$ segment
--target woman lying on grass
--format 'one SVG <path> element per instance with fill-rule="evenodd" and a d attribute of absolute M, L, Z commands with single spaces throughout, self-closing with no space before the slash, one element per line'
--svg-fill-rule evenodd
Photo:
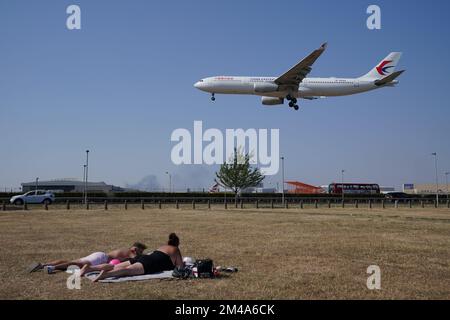
<path fill-rule="evenodd" d="M 115 266 L 113 270 L 109 271 L 102 270 L 98 276 L 92 281 L 96 282 L 103 279 L 113 277 L 118 277 L 133 276 L 156 273 L 173 269 L 178 266 L 183 266 L 182 256 L 178 246 L 180 242 L 178 237 L 175 233 L 171 233 L 169 236 L 168 244 L 162 246 L 152 253 L 148 255 L 142 255 L 119 264 Z M 83 274 L 87 271 L 82 271 Z"/>
<path fill-rule="evenodd" d="M 92 271 L 97 269 L 102 271 L 102 268 L 113 268 L 113 264 L 116 264 L 138 256 L 143 254 L 144 251 L 147 247 L 143 244 L 139 242 L 135 242 L 131 247 L 118 249 L 108 253 L 102 252 L 95 252 L 85 257 L 73 260 L 58 260 L 45 263 L 33 263 L 29 268 L 29 272 L 34 272 L 43 269 L 46 273 L 50 274 L 56 271 L 65 271 L 70 266 L 74 265 L 79 267 L 92 268 Z"/>

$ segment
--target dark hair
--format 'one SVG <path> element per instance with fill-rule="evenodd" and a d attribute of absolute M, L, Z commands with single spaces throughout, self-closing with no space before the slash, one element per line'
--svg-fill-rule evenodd
<path fill-rule="evenodd" d="M 132 247 L 135 247 L 143 252 L 144 251 L 147 249 L 147 246 L 144 244 L 140 242 L 135 242 Z"/>
<path fill-rule="evenodd" d="M 173 246 L 178 247 L 180 242 L 178 237 L 175 233 L 171 233 L 169 236 L 169 238 L 168 245 L 169 245 Z"/>

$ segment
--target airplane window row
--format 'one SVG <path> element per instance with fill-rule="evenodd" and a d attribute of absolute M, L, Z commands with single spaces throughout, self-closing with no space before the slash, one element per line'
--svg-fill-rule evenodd
<path fill-rule="evenodd" d="M 349 84 L 353 84 L 353 82 L 341 81 L 306 81 L 303 83 L 320 83 L 335 84 L 340 83 L 338 84 L 343 84 L 347 83 Z"/>

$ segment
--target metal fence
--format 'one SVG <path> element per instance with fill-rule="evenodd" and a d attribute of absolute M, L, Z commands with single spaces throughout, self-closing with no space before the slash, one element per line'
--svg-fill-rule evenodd
<path fill-rule="evenodd" d="M 153 208 L 159 209 L 168 208 L 188 208 L 193 209 L 210 208 L 237 208 L 241 209 L 252 208 L 256 209 L 261 208 L 277 209 L 282 208 L 288 209 L 296 208 L 300 209 L 313 208 L 366 208 L 370 209 L 375 208 L 383 209 L 390 208 L 450 208 L 450 200 L 443 198 L 437 203 L 435 199 L 412 198 L 408 199 L 361 198 L 345 198 L 344 200 L 335 197 L 331 198 L 307 198 L 303 197 L 295 198 L 293 197 L 285 199 L 284 204 L 280 197 L 268 198 L 239 198 L 236 202 L 233 197 L 225 199 L 221 197 L 171 197 L 158 198 L 154 197 L 146 198 L 116 198 L 110 197 L 89 199 L 88 203 L 84 203 L 83 198 L 57 198 L 55 202 L 49 205 L 43 204 L 32 204 L 14 205 L 9 203 L 9 200 L 4 199 L 0 199 L 1 206 L 0 211 L 42 209 L 48 210 L 51 209 L 100 209 L 107 210 L 110 208 L 119 208 L 125 210 L 132 208 L 142 208 L 140 209 Z"/>

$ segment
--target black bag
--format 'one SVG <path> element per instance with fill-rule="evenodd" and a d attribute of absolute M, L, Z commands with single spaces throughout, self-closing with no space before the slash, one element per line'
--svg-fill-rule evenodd
<path fill-rule="evenodd" d="M 192 273 L 192 268 L 188 267 L 184 267 L 178 266 L 173 271 L 172 276 L 176 278 L 186 279 L 193 276 Z"/>
<path fill-rule="evenodd" d="M 214 270 L 213 261 L 210 259 L 200 259 L 196 261 L 194 266 L 197 270 L 197 276 L 200 278 L 210 278 L 214 277 Z"/>

